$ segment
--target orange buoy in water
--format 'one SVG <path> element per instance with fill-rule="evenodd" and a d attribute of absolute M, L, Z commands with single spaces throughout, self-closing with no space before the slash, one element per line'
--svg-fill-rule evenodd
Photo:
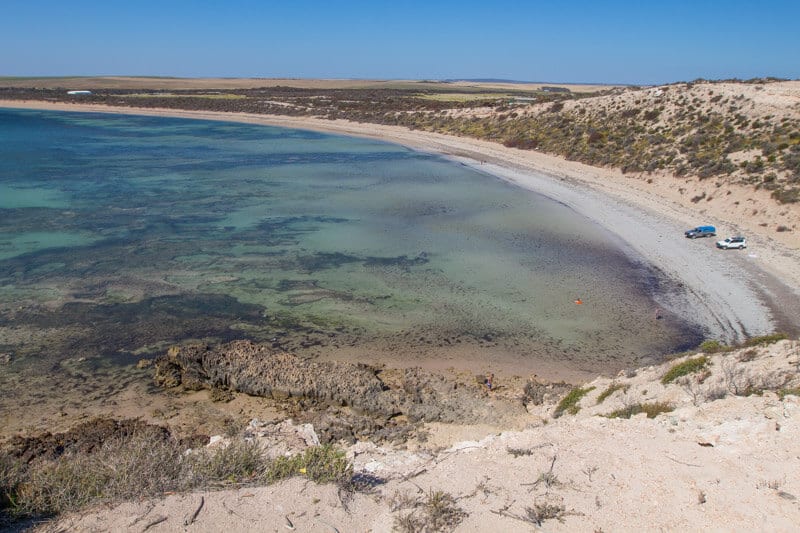
<path fill-rule="evenodd" d="M 577 305 L 582 305 L 583 303 L 581 299 L 579 299 L 581 298 L 577 299 L 573 302 Z"/>

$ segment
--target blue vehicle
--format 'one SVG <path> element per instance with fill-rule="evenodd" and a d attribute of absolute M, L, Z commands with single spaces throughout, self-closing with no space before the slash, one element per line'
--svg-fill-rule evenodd
<path fill-rule="evenodd" d="M 685 231 L 685 237 L 694 239 L 700 237 L 716 236 L 716 228 L 713 226 L 701 226 Z"/>

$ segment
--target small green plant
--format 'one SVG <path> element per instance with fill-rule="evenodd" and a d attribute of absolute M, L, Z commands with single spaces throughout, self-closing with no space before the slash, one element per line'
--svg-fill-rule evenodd
<path fill-rule="evenodd" d="M 586 388 L 575 387 L 565 396 L 561 400 L 557 406 L 553 414 L 553 418 L 559 418 L 564 412 L 568 412 L 570 414 L 576 414 L 580 409 L 579 403 L 582 397 L 587 394 L 595 388 L 594 386 Z"/>
<path fill-rule="evenodd" d="M 699 348 L 703 352 L 709 354 L 730 351 L 733 349 L 732 347 L 725 345 L 716 340 L 708 340 L 701 343 Z"/>
<path fill-rule="evenodd" d="M 662 384 L 668 384 L 683 376 L 695 373 L 706 368 L 710 361 L 708 357 L 704 355 L 695 358 L 691 358 L 672 366 L 664 375 L 661 379 Z"/>
<path fill-rule="evenodd" d="M 780 389 L 777 393 L 780 399 L 784 399 L 788 395 L 792 395 L 800 397 L 800 387 L 793 388 L 786 388 Z"/>
<path fill-rule="evenodd" d="M 270 482 L 274 482 L 294 476 L 303 475 L 318 483 L 334 483 L 345 484 L 349 482 L 352 477 L 352 465 L 346 460 L 344 452 L 331 445 L 325 445 L 308 448 L 302 453 L 291 457 L 279 457 L 270 464 L 265 473 L 265 479 Z"/>
<path fill-rule="evenodd" d="M 601 392 L 597 399 L 596 404 L 600 404 L 603 402 L 615 392 L 619 390 L 627 391 L 629 389 L 629 385 L 625 385 L 616 383 L 611 383 L 608 388 Z"/>
<path fill-rule="evenodd" d="M 755 346 L 766 345 L 773 344 L 781 340 L 787 339 L 788 337 L 786 334 L 777 332 L 769 335 L 759 336 L 751 338 L 744 342 L 744 346 L 750 347 Z"/>
<path fill-rule="evenodd" d="M 648 418 L 654 418 L 659 414 L 673 411 L 674 407 L 670 404 L 666 402 L 654 402 L 650 403 L 642 403 L 636 404 L 611 412 L 604 416 L 608 418 L 623 418 L 628 419 L 635 415 L 642 413 L 646 413 Z"/>

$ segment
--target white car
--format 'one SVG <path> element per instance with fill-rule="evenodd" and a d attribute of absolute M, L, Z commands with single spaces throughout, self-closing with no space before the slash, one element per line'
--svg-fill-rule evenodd
<path fill-rule="evenodd" d="M 716 246 L 721 249 L 742 249 L 746 248 L 746 241 L 745 237 L 739 236 L 734 237 L 730 237 L 720 241 L 717 241 Z"/>

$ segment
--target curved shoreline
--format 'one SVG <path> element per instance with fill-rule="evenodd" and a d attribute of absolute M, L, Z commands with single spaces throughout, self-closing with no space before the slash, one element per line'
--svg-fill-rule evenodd
<path fill-rule="evenodd" d="M 789 247 L 776 242 L 769 235 L 749 232 L 750 248 L 745 252 L 725 252 L 716 250 L 708 240 L 692 241 L 683 238 L 682 230 L 701 222 L 714 223 L 723 231 L 736 231 L 729 222 L 701 213 L 667 200 L 655 191 L 641 191 L 643 181 L 612 170 L 592 167 L 550 155 L 508 148 L 491 142 L 412 130 L 401 127 L 312 118 L 236 113 L 117 107 L 103 105 L 0 101 L 0 107 L 62 111 L 149 115 L 236 122 L 300 129 L 375 139 L 446 157 L 513 184 L 561 202 L 619 236 L 633 258 L 643 259 L 684 290 L 665 295 L 659 303 L 706 329 L 709 337 L 728 342 L 740 341 L 748 336 L 764 334 L 779 329 L 794 333 L 800 331 L 800 256 L 797 246 Z"/>

